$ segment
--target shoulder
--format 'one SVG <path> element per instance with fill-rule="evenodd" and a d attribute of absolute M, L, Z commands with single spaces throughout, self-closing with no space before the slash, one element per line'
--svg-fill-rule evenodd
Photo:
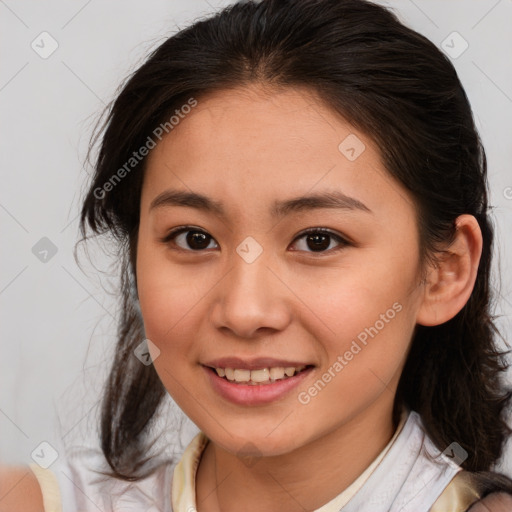
<path fill-rule="evenodd" d="M 475 503 L 467 512 L 508 512 L 512 511 L 512 495 L 507 493 L 499 492 L 495 492 L 497 493 L 492 493 Z"/>
<path fill-rule="evenodd" d="M 29 467 L 0 466 L 0 512 L 40 512 L 44 511 L 43 498 L 38 481 L 34 474 Z"/>

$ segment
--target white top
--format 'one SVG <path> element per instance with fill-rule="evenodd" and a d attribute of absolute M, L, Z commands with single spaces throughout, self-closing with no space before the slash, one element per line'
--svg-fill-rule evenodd
<path fill-rule="evenodd" d="M 162 464 L 155 473 L 146 479 L 135 482 L 127 482 L 99 475 L 93 470 L 106 468 L 104 457 L 100 450 L 86 449 L 70 451 L 65 460 L 62 456 L 46 471 L 35 464 L 30 465 L 40 483 L 46 512 L 141 512 L 196 512 L 195 491 L 195 475 L 203 451 L 209 439 L 200 431 L 188 445 L 179 462 Z M 425 433 L 420 417 L 415 411 L 404 414 L 392 439 L 365 471 L 347 488 L 332 500 L 320 507 L 314 512 L 427 512 L 455 475 L 461 468 L 451 459 L 439 451 Z"/>

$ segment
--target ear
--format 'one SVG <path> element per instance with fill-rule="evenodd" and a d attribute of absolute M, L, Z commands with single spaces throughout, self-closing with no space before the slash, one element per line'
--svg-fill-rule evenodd
<path fill-rule="evenodd" d="M 460 216 L 456 220 L 456 234 L 453 242 L 445 251 L 438 254 L 436 263 L 429 266 L 428 276 L 424 285 L 424 293 L 423 300 L 417 314 L 417 323 L 426 326 L 432 326 L 439 325 L 451 319 L 462 309 L 469 299 L 475 283 L 482 250 L 482 234 L 475 216 L 465 214 Z"/>

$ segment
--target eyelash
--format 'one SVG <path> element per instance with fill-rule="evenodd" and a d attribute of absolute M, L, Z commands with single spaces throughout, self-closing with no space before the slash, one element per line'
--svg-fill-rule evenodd
<path fill-rule="evenodd" d="M 338 234 L 326 228 L 309 228 L 297 234 L 292 243 L 310 234 L 322 234 L 330 237 L 340 244 L 338 247 L 325 250 L 326 251 L 298 251 L 319 255 L 335 253 L 348 246 L 353 244 Z M 214 238 L 202 229 L 191 226 L 182 226 L 173 229 L 159 241 L 165 244 L 169 244 L 179 235 L 183 233 L 192 232 L 204 234 L 212 240 L 214 240 Z M 174 250 L 192 253 L 198 253 L 205 252 L 205 249 L 197 250 L 185 249 L 178 246 L 171 248 Z"/>

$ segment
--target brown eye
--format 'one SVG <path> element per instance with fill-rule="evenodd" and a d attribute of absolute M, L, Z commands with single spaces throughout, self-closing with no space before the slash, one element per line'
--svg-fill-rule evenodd
<path fill-rule="evenodd" d="M 199 232 L 189 231 L 186 235 L 185 240 L 189 247 L 195 250 L 199 250 L 207 248 L 209 244 L 211 237 L 203 232 Z"/>
<path fill-rule="evenodd" d="M 306 243 L 309 248 L 314 251 L 323 251 L 328 249 L 331 241 L 331 236 L 321 233 L 315 234 L 308 234 L 306 237 Z"/>
<path fill-rule="evenodd" d="M 214 241 L 213 237 L 204 231 L 196 229 L 192 229 L 189 227 L 183 227 L 172 231 L 162 240 L 165 244 L 171 242 L 175 245 L 184 250 L 195 251 L 201 251 L 209 248 L 211 242 Z"/>
<path fill-rule="evenodd" d="M 350 244 L 339 235 L 329 230 L 317 228 L 311 228 L 295 238 L 295 244 L 299 248 L 293 249 L 309 252 L 325 252 L 336 251 Z"/>

